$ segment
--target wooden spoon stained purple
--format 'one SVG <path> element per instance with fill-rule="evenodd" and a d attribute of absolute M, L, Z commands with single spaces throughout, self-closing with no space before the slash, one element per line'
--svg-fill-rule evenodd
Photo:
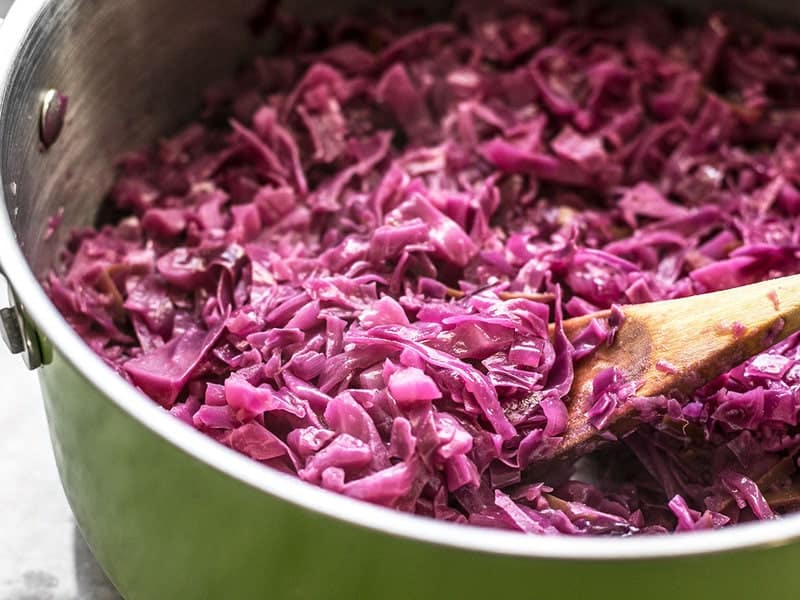
<path fill-rule="evenodd" d="M 741 287 L 684 298 L 622 307 L 624 318 L 611 345 L 603 345 L 585 359 L 577 362 L 568 405 L 569 419 L 563 439 L 547 458 L 573 459 L 589 452 L 603 441 L 601 434 L 589 421 L 587 414 L 595 377 L 608 367 L 616 367 L 628 381 L 636 383 L 636 396 L 649 397 L 676 392 L 688 393 L 694 390 L 800 329 L 800 274 Z M 638 423 L 634 403 L 624 403 L 615 410 L 607 429 L 618 436 L 634 430 Z M 574 338 L 593 318 L 608 319 L 610 310 L 567 320 L 563 325 L 568 338 Z"/>

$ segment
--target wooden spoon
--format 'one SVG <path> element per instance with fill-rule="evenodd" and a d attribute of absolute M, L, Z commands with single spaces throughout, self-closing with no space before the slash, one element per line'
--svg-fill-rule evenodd
<path fill-rule="evenodd" d="M 613 366 L 620 370 L 627 381 L 636 382 L 636 395 L 642 397 L 692 391 L 800 329 L 800 274 L 737 288 L 685 298 L 622 307 L 624 318 L 611 345 L 603 345 L 585 359 L 577 363 L 570 395 L 568 423 L 562 441 L 547 458 L 572 459 L 589 452 L 602 442 L 601 432 L 591 425 L 586 414 L 594 380 L 601 371 Z M 634 404 L 623 404 L 615 412 L 607 429 L 617 435 L 624 435 L 638 426 Z M 608 319 L 610 310 L 564 321 L 567 337 L 574 338 L 593 318 Z"/>

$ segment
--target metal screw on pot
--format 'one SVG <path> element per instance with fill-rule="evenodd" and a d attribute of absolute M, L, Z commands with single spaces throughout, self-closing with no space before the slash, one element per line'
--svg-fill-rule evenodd
<path fill-rule="evenodd" d="M 63 128 L 68 102 L 68 97 L 55 89 L 49 89 L 44 95 L 42 100 L 40 116 L 40 138 L 45 150 L 53 145 L 58 138 Z"/>

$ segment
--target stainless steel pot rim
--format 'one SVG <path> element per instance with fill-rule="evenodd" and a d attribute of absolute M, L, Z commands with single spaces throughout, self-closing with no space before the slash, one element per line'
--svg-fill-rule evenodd
<path fill-rule="evenodd" d="M 723 530 L 674 535 L 610 538 L 541 537 L 440 522 L 371 505 L 324 490 L 268 468 L 225 447 L 171 416 L 117 375 L 74 332 L 50 301 L 29 267 L 19 247 L 7 209 L 0 211 L 0 258 L 2 268 L 17 294 L 24 302 L 26 311 L 47 338 L 85 378 L 106 394 L 118 407 L 173 445 L 202 462 L 254 488 L 309 510 L 355 525 L 414 540 L 476 552 L 546 559 L 594 560 L 647 559 L 696 555 L 785 544 L 800 537 L 800 513 L 769 522 L 749 523 Z M 14 4 L 2 26 L 0 39 L 0 140 L 5 136 L 5 94 L 14 63 L 31 27 L 43 11 L 49 0 L 26 0 Z M 0 190 L 7 189 L 0 173 Z"/>

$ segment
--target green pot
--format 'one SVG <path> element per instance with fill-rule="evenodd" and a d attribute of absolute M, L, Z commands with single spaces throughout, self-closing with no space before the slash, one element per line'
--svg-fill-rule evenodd
<path fill-rule="evenodd" d="M 18 0 L 0 31 L 0 174 L 6 210 L 0 210 L 0 263 L 15 292 L 15 307 L 1 315 L 11 345 L 40 370 L 52 440 L 63 484 L 81 530 L 103 568 L 128 600 L 165 599 L 410 599 L 419 600 L 558 597 L 626 600 L 692 598 L 719 600 L 760 597 L 791 600 L 800 598 L 800 582 L 793 577 L 800 560 L 800 515 L 712 532 L 625 539 L 546 538 L 440 523 L 365 504 L 321 490 L 242 457 L 177 421 L 118 377 L 73 333 L 46 297 L 36 278 L 50 266 L 69 229 L 90 223 L 112 175 L 111 158 L 147 143 L 191 114 L 204 83 L 229 71 L 236 60 L 256 50 L 240 33 L 256 0 Z M 40 151 L 39 126 L 43 98 L 50 87 L 69 95 L 69 116 L 60 136 L 46 152 Z M 291 1 L 299 15 L 343 10 L 354 2 L 329 4 Z M 796 18 L 800 10 L 795 1 L 759 3 L 759 8 Z M 61 205 L 65 208 L 63 225 L 52 239 L 44 240 L 48 219 Z"/>

